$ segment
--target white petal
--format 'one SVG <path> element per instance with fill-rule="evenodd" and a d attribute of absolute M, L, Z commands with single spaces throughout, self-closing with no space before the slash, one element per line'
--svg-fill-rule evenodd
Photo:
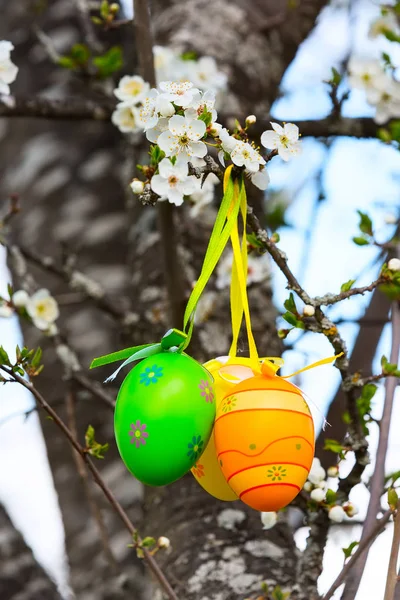
<path fill-rule="evenodd" d="M 170 175 L 174 173 L 175 168 L 172 164 L 170 160 L 167 158 L 163 158 L 160 162 L 158 166 L 159 170 L 159 174 L 164 178 L 168 178 Z"/>
<path fill-rule="evenodd" d="M 202 142 L 200 141 L 198 142 L 194 141 L 196 142 L 191 142 L 189 146 L 191 151 L 193 155 L 197 157 L 202 158 L 207 154 L 207 146 Z"/>
<path fill-rule="evenodd" d="M 185 132 L 185 128 L 186 122 L 184 117 L 179 115 L 174 115 L 169 121 L 169 129 L 174 135 L 179 136 L 183 135 Z"/>
<path fill-rule="evenodd" d="M 177 185 L 178 189 L 183 192 L 184 195 L 189 195 L 199 188 L 200 182 L 195 176 L 187 176 L 187 177 Z"/>
<path fill-rule="evenodd" d="M 159 132 L 161 131 L 157 128 L 146 129 L 146 136 L 147 140 L 153 143 L 157 143 L 159 137 L 161 132 Z"/>
<path fill-rule="evenodd" d="M 280 135 L 284 134 L 284 129 L 279 124 L 272 122 L 271 121 L 271 125 L 274 130 Z"/>
<path fill-rule="evenodd" d="M 164 178 L 159 175 L 154 175 L 151 180 L 151 189 L 156 193 L 161 196 L 166 195 L 169 191 L 170 187 L 169 189 L 168 181 Z"/>
<path fill-rule="evenodd" d="M 167 196 L 169 202 L 176 205 L 176 206 L 180 206 L 183 202 L 183 194 L 178 190 L 176 188 L 172 189 L 169 189 Z"/>
<path fill-rule="evenodd" d="M 269 185 L 270 179 L 268 172 L 266 168 L 262 169 L 261 171 L 261 169 L 257 172 L 251 175 L 251 180 L 254 185 L 260 189 L 263 190 L 267 189 L 268 185 Z"/>
<path fill-rule="evenodd" d="M 9 95 L 10 93 L 10 87 L 0 79 L 0 94 L 3 95 Z"/>
<path fill-rule="evenodd" d="M 164 131 L 166 132 L 161 133 L 157 141 L 159 147 L 165 152 L 166 156 L 172 156 L 176 151 L 176 138 L 168 131 Z"/>
<path fill-rule="evenodd" d="M 261 143 L 265 148 L 270 149 L 275 149 L 279 140 L 279 136 L 276 132 L 269 130 L 263 132 L 260 139 Z"/>
<path fill-rule="evenodd" d="M 196 141 L 203 137 L 206 131 L 206 126 L 203 120 L 188 120 L 186 127 L 189 138 Z"/>
<path fill-rule="evenodd" d="M 280 157 L 286 162 L 291 158 L 291 154 L 290 149 L 287 148 L 283 146 L 279 146 L 278 151 Z"/>
<path fill-rule="evenodd" d="M 299 134 L 299 129 L 297 125 L 291 123 L 287 123 L 286 125 L 285 123 L 284 130 L 286 135 L 290 142 L 295 142 L 298 140 Z"/>

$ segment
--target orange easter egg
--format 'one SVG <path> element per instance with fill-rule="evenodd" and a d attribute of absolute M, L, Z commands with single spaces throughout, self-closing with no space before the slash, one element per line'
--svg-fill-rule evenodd
<path fill-rule="evenodd" d="M 290 503 L 302 489 L 310 470 L 314 454 L 314 427 L 310 410 L 299 389 L 289 382 L 277 376 L 260 375 L 249 378 L 236 385 L 217 406 L 214 437 L 218 461 L 227 482 L 244 503 L 259 511 L 277 511 Z"/>
<path fill-rule="evenodd" d="M 198 483 L 211 495 L 221 500 L 228 501 L 233 501 L 238 499 L 237 495 L 228 484 L 221 470 L 217 457 L 215 445 L 214 434 L 212 433 L 209 441 L 203 454 L 191 470 Z M 232 379 L 221 377 L 220 370 L 222 366 L 226 363 L 229 357 L 221 357 L 205 363 L 205 368 L 214 376 L 214 386 L 216 398 L 216 408 L 225 396 L 230 394 L 238 383 L 244 378 L 252 376 L 252 370 L 241 365 L 230 365 L 229 369 Z"/>

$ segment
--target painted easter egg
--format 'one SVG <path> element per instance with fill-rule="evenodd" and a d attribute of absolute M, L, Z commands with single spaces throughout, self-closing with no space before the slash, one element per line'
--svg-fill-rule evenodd
<path fill-rule="evenodd" d="M 180 478 L 198 461 L 208 442 L 212 431 L 215 417 L 215 394 L 212 376 L 203 366 L 187 355 L 173 352 L 162 352 L 145 358 L 132 369 L 123 382 L 117 398 L 114 419 L 115 437 L 120 454 L 127 468 L 137 479 L 146 484 L 156 486 L 166 485 Z"/>
<path fill-rule="evenodd" d="M 312 417 L 308 406 L 298 388 L 289 382 L 277 376 L 258 375 L 240 383 L 218 404 L 214 432 L 215 444 L 220 467 L 229 485 L 243 502 L 257 510 L 267 512 L 279 510 L 291 502 L 301 490 L 307 478 L 314 455 L 314 429 Z"/>
<path fill-rule="evenodd" d="M 215 446 L 214 433 L 212 433 L 209 441 L 204 452 L 201 457 L 191 469 L 192 473 L 197 481 L 203 488 L 206 492 L 220 500 L 229 501 L 237 500 L 238 497 L 228 484 L 222 472 L 217 458 Z M 221 357 L 208 362 L 204 365 L 214 378 L 215 398 L 216 407 L 222 401 L 226 394 L 229 394 L 235 385 L 235 383 L 229 381 L 219 375 L 219 370 L 228 359 L 228 357 Z"/>

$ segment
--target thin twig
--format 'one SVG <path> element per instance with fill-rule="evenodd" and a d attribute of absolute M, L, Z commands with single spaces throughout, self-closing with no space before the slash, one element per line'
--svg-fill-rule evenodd
<path fill-rule="evenodd" d="M 139 535 L 137 530 L 130 520 L 128 516 L 105 482 L 86 451 L 79 443 L 64 422 L 30 381 L 28 381 L 4 365 L 0 365 L 0 369 L 11 377 L 32 393 L 38 403 L 52 419 L 85 462 L 94 479 L 123 523 L 132 537 Z M 170 600 L 178 600 L 166 577 L 154 558 L 145 548 L 141 548 L 150 569 L 159 582 L 160 586 L 164 591 Z M 137 544 L 141 545 L 141 539 L 138 538 Z"/>
<path fill-rule="evenodd" d="M 389 508 L 378 521 L 375 521 L 374 526 L 367 537 L 361 540 L 355 552 L 344 566 L 342 570 L 326 594 L 324 595 L 322 600 L 330 600 L 335 592 L 346 579 L 347 575 L 353 568 L 355 564 L 364 553 L 372 544 L 376 538 L 383 529 L 389 520 L 392 514 L 392 512 Z"/>
<path fill-rule="evenodd" d="M 400 500 L 398 500 L 396 515 L 394 515 L 394 527 L 392 544 L 389 562 L 385 593 L 384 600 L 393 600 L 398 582 L 397 571 L 397 566 L 400 542 Z"/>
<path fill-rule="evenodd" d="M 185 298 L 182 271 L 178 254 L 178 238 L 174 218 L 174 210 L 171 204 L 166 202 L 157 204 L 158 222 L 164 262 L 164 274 L 168 297 L 171 326 L 181 328 L 184 314 Z M 153 44 L 153 39 L 151 30 L 150 13 L 148 0 L 133 0 L 134 18 L 134 31 L 140 69 L 143 77 L 152 87 L 156 86 L 156 76 L 154 67 Z"/>
<path fill-rule="evenodd" d="M 380 499 L 382 495 L 384 487 L 385 467 L 393 405 L 395 391 L 397 384 L 397 377 L 388 377 L 386 380 L 386 385 L 384 407 L 379 429 L 379 440 L 377 449 L 375 466 L 370 485 L 370 498 L 361 540 L 368 536 L 374 525 L 377 513 L 380 509 Z M 398 362 L 400 346 L 400 310 L 397 302 L 392 303 L 392 341 L 390 357 L 390 362 L 396 364 Z M 366 553 L 358 564 L 356 569 L 353 570 L 344 590 L 342 600 L 352 600 L 356 596 L 364 570 L 367 559 L 368 553 Z"/>
<path fill-rule="evenodd" d="M 81 455 L 74 450 L 72 451 L 78 474 L 82 482 L 90 510 L 99 530 L 99 534 L 105 556 L 112 569 L 115 571 L 117 570 L 117 563 L 112 552 L 107 532 L 102 513 L 97 503 L 92 491 L 85 462 Z M 66 395 L 66 409 L 68 426 L 75 439 L 78 439 L 78 435 L 76 419 L 75 402 L 75 396 L 73 390 L 69 389 Z"/>
<path fill-rule="evenodd" d="M 75 4 L 77 8 L 83 34 L 86 43 L 89 49 L 96 53 L 101 53 L 103 50 L 103 46 L 97 37 L 90 16 L 90 9 L 88 5 L 87 0 L 75 0 Z"/>

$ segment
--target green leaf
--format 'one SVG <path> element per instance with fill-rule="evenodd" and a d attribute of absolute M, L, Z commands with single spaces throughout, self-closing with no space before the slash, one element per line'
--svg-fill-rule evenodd
<path fill-rule="evenodd" d="M 298 315 L 298 313 L 295 302 L 293 293 L 291 292 L 288 299 L 284 301 L 284 306 L 286 309 L 286 310 L 295 315 Z"/>
<path fill-rule="evenodd" d="M 338 87 L 342 80 L 342 77 L 340 73 L 338 72 L 336 68 L 332 67 L 331 69 L 332 73 L 331 83 L 335 86 Z"/>
<path fill-rule="evenodd" d="M 397 376 L 398 367 L 397 364 L 393 363 L 389 363 L 386 357 L 386 356 L 383 355 L 381 359 L 382 372 L 386 374 L 389 374 Z"/>
<path fill-rule="evenodd" d="M 61 56 L 58 60 L 58 65 L 64 68 L 71 69 L 75 68 L 75 62 L 71 57 L 67 56 Z"/>
<path fill-rule="evenodd" d="M 368 235 L 372 235 L 373 233 L 373 226 L 372 221 L 368 215 L 368 214 L 359 210 L 357 211 L 360 217 L 359 228 L 361 232 Z"/>
<path fill-rule="evenodd" d="M 100 14 L 103 19 L 105 19 L 108 17 L 109 13 L 109 7 L 108 0 L 102 0 L 100 7 Z"/>
<path fill-rule="evenodd" d="M 98 443 L 95 439 L 95 432 L 93 426 L 89 425 L 86 431 L 85 436 L 86 449 L 89 454 L 94 457 L 99 459 L 103 459 L 105 454 L 109 447 L 109 443 L 103 444 Z"/>
<path fill-rule="evenodd" d="M 336 504 L 337 498 L 337 493 L 330 489 L 328 489 L 326 493 L 325 501 L 327 505 L 332 505 Z"/>
<path fill-rule="evenodd" d="M 345 556 L 345 560 L 347 560 L 351 556 L 353 551 L 355 547 L 359 545 L 359 542 L 354 541 L 346 548 L 342 548 L 342 550 Z"/>
<path fill-rule="evenodd" d="M 250 233 L 246 235 L 247 242 L 251 248 L 256 248 L 260 250 L 264 250 L 265 249 L 263 243 L 259 239 L 255 233 Z"/>
<path fill-rule="evenodd" d="M 70 54 L 71 58 L 75 61 L 75 63 L 79 65 L 83 65 L 87 63 L 90 57 L 90 53 L 89 49 L 86 45 L 82 44 L 75 44 L 71 49 Z"/>
<path fill-rule="evenodd" d="M 202 120 L 206 125 L 207 126 L 211 124 L 212 120 L 212 116 L 211 112 L 207 111 L 206 106 L 205 108 L 204 106 L 203 111 L 198 117 L 198 119 Z"/>
<path fill-rule="evenodd" d="M 100 18 L 96 16 L 92 16 L 91 19 L 92 22 L 97 25 L 102 25 L 103 23 L 103 22 Z"/>
<path fill-rule="evenodd" d="M 7 289 L 9 296 L 10 300 L 13 294 L 13 288 L 11 284 L 9 282 L 7 285 Z"/>
<path fill-rule="evenodd" d="M 282 592 L 281 587 L 277 585 L 274 589 L 271 594 L 271 598 L 274 600 L 286 600 L 290 597 L 290 593 L 288 592 Z"/>
<path fill-rule="evenodd" d="M 287 312 L 282 315 L 285 320 L 291 325 L 298 328 L 303 329 L 305 329 L 305 326 L 303 322 L 290 312 Z"/>
<path fill-rule="evenodd" d="M 342 419 L 344 423 L 349 424 L 351 423 L 351 417 L 349 412 L 348 411 L 344 411 L 344 413 L 342 415 Z"/>
<path fill-rule="evenodd" d="M 398 507 L 397 506 L 399 500 L 398 495 L 395 489 L 394 488 L 390 488 L 388 491 L 388 503 L 391 509 L 394 510 Z"/>
<path fill-rule="evenodd" d="M 188 51 L 183 53 L 180 55 L 181 60 L 186 61 L 197 60 L 198 56 L 196 52 L 194 51 Z"/>
<path fill-rule="evenodd" d="M 391 42 L 395 42 L 399 43 L 400 41 L 400 36 L 395 33 L 394 31 L 387 29 L 385 29 L 382 33 L 387 40 Z"/>
<path fill-rule="evenodd" d="M 399 470 L 385 476 L 385 483 L 388 483 L 386 482 L 391 481 L 393 486 L 400 477 L 400 470 Z"/>
<path fill-rule="evenodd" d="M 344 455 L 344 449 L 343 445 L 339 442 L 337 440 L 333 439 L 326 438 L 324 441 L 324 450 L 330 451 L 334 453 L 339 455 L 342 459 Z"/>
<path fill-rule="evenodd" d="M 356 245 L 361 246 L 369 245 L 370 241 L 366 238 L 361 236 L 356 236 L 352 238 L 352 240 Z"/>
<path fill-rule="evenodd" d="M 42 356 L 42 351 L 40 347 L 38 347 L 35 352 L 31 361 L 31 365 L 34 367 L 38 367 L 40 364 Z"/>
<path fill-rule="evenodd" d="M 351 279 L 341 285 L 341 287 L 340 291 L 342 292 L 346 292 L 350 290 L 354 284 L 356 280 L 353 280 Z"/>
<path fill-rule="evenodd" d="M 120 46 L 115 46 L 111 48 L 104 54 L 93 58 L 93 64 L 97 67 L 98 71 L 98 75 L 100 78 L 104 78 L 108 77 L 118 70 L 123 66 L 123 57 L 122 50 Z"/>
<path fill-rule="evenodd" d="M 142 541 L 141 546 L 144 547 L 148 547 L 152 546 L 156 544 L 156 542 L 155 538 L 151 537 L 145 537 Z"/>
<path fill-rule="evenodd" d="M 165 154 L 158 145 L 152 145 L 150 146 L 150 150 L 149 152 L 151 165 L 156 167 L 161 160 L 165 157 Z"/>
<path fill-rule="evenodd" d="M 4 346 L 0 346 L 0 364 L 8 366 L 12 365 L 11 364 L 8 355 L 6 351 L 3 347 Z"/>

